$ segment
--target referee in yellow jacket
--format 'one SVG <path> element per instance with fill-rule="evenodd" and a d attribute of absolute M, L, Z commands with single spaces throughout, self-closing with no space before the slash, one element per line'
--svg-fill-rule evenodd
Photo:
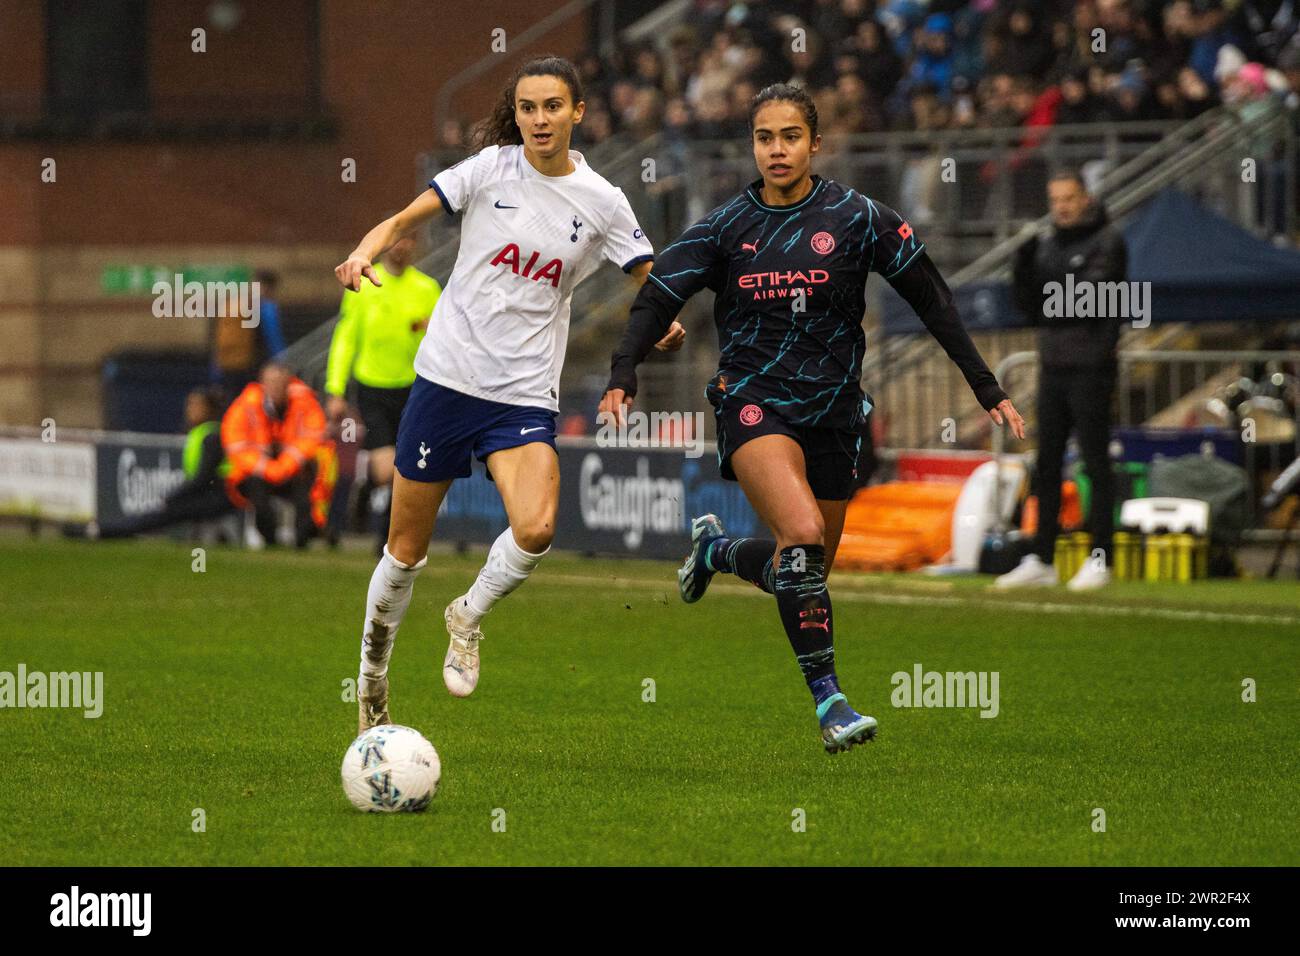
<path fill-rule="evenodd" d="M 329 352 L 325 389 L 328 397 L 327 412 L 335 422 L 347 415 L 346 393 L 351 378 L 357 379 L 356 401 L 365 429 L 363 448 L 369 453 L 370 509 L 377 517 L 380 550 L 387 541 L 396 440 L 400 417 L 416 375 L 413 362 L 441 289 L 439 282 L 410 265 L 415 246 L 414 238 L 404 238 L 388 250 L 374 267 L 380 286 L 363 283 L 360 292 L 345 291 Z"/>

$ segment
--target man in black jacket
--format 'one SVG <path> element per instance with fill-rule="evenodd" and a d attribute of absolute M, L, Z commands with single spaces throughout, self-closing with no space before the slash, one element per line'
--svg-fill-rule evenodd
<path fill-rule="evenodd" d="M 1014 265 L 1012 294 L 1017 307 L 1038 330 L 1040 365 L 1038 404 L 1039 445 L 1033 486 L 1038 502 L 1038 527 L 1032 550 L 1016 568 L 997 579 L 997 588 L 1058 584 L 1053 558 L 1059 523 L 1062 465 L 1071 428 L 1076 433 L 1092 490 L 1088 520 L 1092 540 L 1091 557 L 1067 585 L 1074 591 L 1103 587 L 1111 579 L 1114 485 L 1108 451 L 1117 368 L 1116 348 L 1123 316 L 1105 314 L 1118 297 L 1106 295 L 1104 283 L 1124 283 L 1128 260 L 1123 238 L 1109 223 L 1104 208 L 1091 198 L 1077 172 L 1057 172 L 1047 183 L 1052 229 L 1021 247 Z M 1075 308 L 1074 293 L 1090 285 L 1093 307 Z"/>

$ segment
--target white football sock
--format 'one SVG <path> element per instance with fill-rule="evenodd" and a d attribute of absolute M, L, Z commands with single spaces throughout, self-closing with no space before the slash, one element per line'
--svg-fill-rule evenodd
<path fill-rule="evenodd" d="M 494 542 L 484 566 L 470 589 L 459 602 L 458 615 L 470 625 L 477 625 L 496 603 L 523 583 L 550 548 L 536 555 L 522 550 L 515 541 L 511 529 L 507 528 Z"/>
<path fill-rule="evenodd" d="M 411 599 L 414 579 L 427 562 L 427 556 L 414 565 L 406 565 L 392 557 L 385 544 L 382 556 L 373 574 L 369 587 L 361 651 L 360 677 L 362 682 L 386 677 L 394 639 Z"/>

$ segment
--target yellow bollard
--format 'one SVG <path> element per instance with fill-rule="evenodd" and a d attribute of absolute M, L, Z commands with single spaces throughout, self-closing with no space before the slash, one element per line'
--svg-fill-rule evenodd
<path fill-rule="evenodd" d="M 1070 544 L 1066 535 L 1058 535 L 1055 542 L 1054 555 L 1054 565 L 1057 571 L 1058 579 L 1062 581 L 1068 580 L 1072 575 L 1070 564 Z"/>
<path fill-rule="evenodd" d="M 1114 573 L 1117 580 L 1141 580 L 1143 575 L 1143 542 L 1140 532 L 1115 532 L 1113 541 L 1114 561 Z"/>
<path fill-rule="evenodd" d="M 1145 542 L 1145 536 L 1140 533 L 1132 533 L 1130 544 L 1130 580 L 1141 581 L 1143 576 L 1143 561 Z"/>
<path fill-rule="evenodd" d="M 1157 582 L 1165 579 L 1165 570 L 1166 556 L 1168 552 L 1168 536 L 1163 534 L 1153 534 L 1147 536 L 1146 541 L 1144 579 L 1149 582 Z"/>
<path fill-rule="evenodd" d="M 1081 531 L 1072 532 L 1071 539 L 1073 562 L 1072 575 L 1082 568 L 1090 557 L 1091 538 L 1089 533 Z"/>
<path fill-rule="evenodd" d="M 1194 546 L 1195 550 L 1193 563 L 1194 575 L 1197 579 L 1208 579 L 1208 551 L 1209 541 L 1208 536 L 1201 535 L 1196 537 Z"/>
<path fill-rule="evenodd" d="M 1172 563 L 1173 579 L 1181 583 L 1188 583 L 1192 577 L 1192 567 L 1194 540 L 1192 534 L 1180 533 L 1171 536 Z"/>
<path fill-rule="evenodd" d="M 1129 580 L 1129 551 L 1131 535 L 1126 532 L 1118 531 L 1113 534 L 1113 572 L 1116 580 Z"/>

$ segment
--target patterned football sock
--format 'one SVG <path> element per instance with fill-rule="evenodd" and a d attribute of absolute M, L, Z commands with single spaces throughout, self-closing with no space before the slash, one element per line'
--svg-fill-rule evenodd
<path fill-rule="evenodd" d="M 775 594 L 783 624 L 801 670 L 818 706 L 839 691 L 835 675 L 831 604 L 825 581 L 825 548 L 820 545 L 798 545 L 782 549 L 775 579 Z"/>
<path fill-rule="evenodd" d="M 750 582 L 768 593 L 774 593 L 774 574 L 772 562 L 776 547 L 776 542 L 770 539 L 748 538 L 719 538 L 713 540 L 706 549 L 704 555 L 705 564 L 710 570 L 732 574 Z"/>

